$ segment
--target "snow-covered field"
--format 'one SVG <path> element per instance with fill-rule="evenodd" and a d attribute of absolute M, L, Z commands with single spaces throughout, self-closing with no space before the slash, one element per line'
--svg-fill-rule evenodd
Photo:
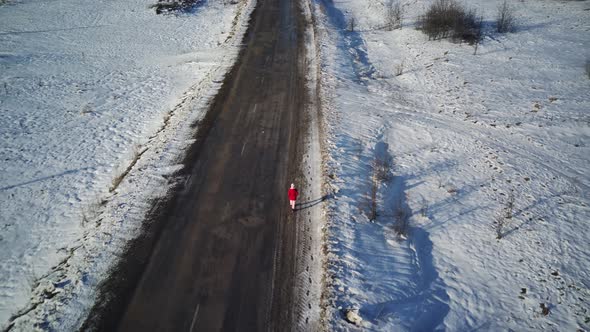
<path fill-rule="evenodd" d="M 190 126 L 203 116 L 206 105 L 234 60 L 255 1 L 204 1 L 189 12 L 176 15 L 156 15 L 150 0 L 113 1 L 33 0 L 7 0 L 0 4 L 0 328 L 70 330 L 80 325 L 94 298 L 96 286 L 107 274 L 108 269 L 127 241 L 137 234 L 152 199 L 164 195 L 169 187 L 170 175 L 181 167 L 178 163 L 195 130 Z"/>
<path fill-rule="evenodd" d="M 329 191 L 334 194 L 328 201 L 328 330 L 420 331 L 435 330 L 589 330 L 590 318 L 590 237 L 586 229 L 590 214 L 590 126 L 590 81 L 584 67 L 590 56 L 590 1 L 529 0 L 513 1 L 518 30 L 502 35 L 491 32 L 498 0 L 469 0 L 461 2 L 485 14 L 486 35 L 475 56 L 470 45 L 430 40 L 414 26 L 430 1 L 404 0 L 405 18 L 402 30 L 383 31 L 386 2 L 315 0 L 313 4 L 321 65 L 323 127 Z M 206 104 L 234 59 L 254 2 L 205 2 L 189 14 L 155 15 L 150 1 L 0 0 L 0 328 L 66 330 L 78 328 L 95 296 L 95 290 L 126 242 L 137 234 L 152 199 L 163 196 L 195 129 L 189 125 L 201 119 Z M 391 160 L 391 174 L 377 181 L 377 219 L 369 222 L 372 162 Z M 496 222 L 508 205 L 512 196 L 515 204 L 497 240 Z M 343 320 L 348 309 L 356 309 L 363 320 L 361 328 Z M 409 220 L 408 238 L 400 238 L 394 229 L 397 220 Z M 350 18 L 355 17 L 355 31 L 346 31 Z M 403 75 L 394 74 L 403 62 Z"/>
<path fill-rule="evenodd" d="M 525 0 L 508 2 L 515 8 L 517 27 L 515 33 L 497 34 L 492 30 L 499 0 L 469 0 L 460 2 L 484 14 L 485 37 L 475 56 L 472 45 L 430 40 L 414 26 L 431 1 L 402 0 L 406 16 L 401 30 L 383 31 L 387 1 L 345 1 L 315 0 L 314 7 L 320 43 L 323 114 L 326 142 L 328 188 L 335 194 L 328 204 L 327 330 L 400 331 L 446 330 L 451 331 L 572 331 L 590 329 L 590 234 L 587 230 L 590 217 L 590 80 L 583 66 L 590 57 L 590 1 Z M 384 174 L 377 181 L 377 219 L 369 222 L 372 163 L 375 159 L 391 162 L 389 178 Z M 397 220 L 409 220 L 408 238 L 399 237 L 394 229 Z M 350 309 L 363 319 L 360 327 L 349 323 L 343 318 Z M 511 218 L 502 217 L 514 196 Z M 351 17 L 355 17 L 355 32 L 347 29 Z M 403 75 L 395 76 L 396 68 L 403 62 Z M 502 229 L 494 229 L 497 219 L 504 223 Z"/>

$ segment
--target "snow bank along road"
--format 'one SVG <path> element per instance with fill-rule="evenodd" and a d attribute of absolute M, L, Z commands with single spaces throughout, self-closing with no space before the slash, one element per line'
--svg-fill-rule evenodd
<path fill-rule="evenodd" d="M 301 152 L 298 147 L 304 127 L 300 122 L 305 99 L 304 74 L 298 64 L 298 57 L 303 50 L 300 34 L 301 20 L 295 2 L 287 0 L 261 0 L 253 14 L 250 28 L 244 41 L 244 51 L 213 104 L 206 119 L 200 125 L 199 137 L 187 156 L 185 183 L 161 210 L 158 222 L 163 225 L 154 245 L 144 270 L 129 297 L 119 296 L 126 307 L 118 312 L 111 311 L 102 315 L 102 320 L 95 328 L 112 330 L 115 326 L 122 331 L 146 330 L 203 331 L 289 330 L 292 322 L 291 305 L 295 246 L 295 220 L 287 204 L 286 189 L 296 174 Z M 147 250 L 137 245 L 137 258 Z"/>

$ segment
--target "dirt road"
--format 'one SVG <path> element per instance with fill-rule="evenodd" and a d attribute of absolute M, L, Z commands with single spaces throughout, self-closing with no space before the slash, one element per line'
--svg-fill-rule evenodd
<path fill-rule="evenodd" d="M 297 58 L 303 51 L 299 33 L 302 22 L 295 0 L 259 0 L 245 40 L 245 48 L 238 63 L 229 76 L 215 101 L 205 122 L 200 125 L 200 138 L 187 157 L 187 184 L 162 208 L 158 222 L 164 224 L 150 247 L 147 263 L 128 298 L 119 300 L 126 303 L 122 313 L 110 313 L 109 318 L 117 326 L 120 331 L 243 331 L 290 331 L 292 320 L 291 305 L 293 282 L 295 243 L 294 218 L 289 208 L 286 193 L 288 186 L 295 178 L 300 158 L 299 144 L 305 97 L 304 77 Z"/>

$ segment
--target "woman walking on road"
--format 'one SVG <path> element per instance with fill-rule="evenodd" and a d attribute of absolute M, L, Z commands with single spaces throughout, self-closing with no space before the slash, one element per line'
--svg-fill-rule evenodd
<path fill-rule="evenodd" d="M 298 190 L 296 189 L 294 184 L 292 182 L 290 189 L 288 190 L 288 194 L 292 211 L 295 211 L 295 207 L 296 201 L 298 194 Z"/>

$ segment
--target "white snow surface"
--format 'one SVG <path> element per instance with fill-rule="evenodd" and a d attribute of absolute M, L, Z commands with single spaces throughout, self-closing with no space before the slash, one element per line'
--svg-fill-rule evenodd
<path fill-rule="evenodd" d="M 590 80 L 583 66 L 590 57 L 590 1 L 510 0 L 517 22 L 515 33 L 497 34 L 492 30 L 499 0 L 467 0 L 459 2 L 484 14 L 485 37 L 475 56 L 472 45 L 430 40 L 416 28 L 416 21 L 431 1 L 401 0 L 405 12 L 402 30 L 387 31 L 383 28 L 388 1 L 312 1 L 320 41 L 323 125 L 327 136 L 325 146 L 327 184 L 334 196 L 327 203 L 328 224 L 327 331 L 573 331 L 590 329 L 590 236 L 588 230 L 590 195 Z M 372 223 L 368 217 L 372 162 L 377 158 L 392 161 L 389 179 L 377 180 L 377 218 Z M 507 205 L 512 191 L 515 205 L 498 239 L 493 224 Z M 361 327 L 346 322 L 345 315 L 348 310 L 357 310 L 363 320 Z M 393 229 L 398 220 L 409 220 L 408 236 L 401 236 Z M 352 16 L 356 24 L 354 32 L 346 28 Z M 396 67 L 403 62 L 403 74 L 395 76 Z M 547 316 L 542 313 L 541 305 L 550 308 Z"/>
<path fill-rule="evenodd" d="M 127 242 L 138 234 L 151 200 L 165 195 L 172 182 L 172 176 L 179 168 L 184 149 L 191 143 L 195 129 L 191 125 L 201 119 L 208 103 L 235 59 L 255 1 L 247 0 L 236 3 L 217 1 L 203 1 L 190 12 L 157 16 L 151 6 L 155 1 L 138 0 L 88 1 L 56 0 L 52 1 L 10 0 L 0 6 L 0 329 L 25 330 L 73 330 L 80 326 L 96 295 L 96 287 L 106 276 Z M 129 173 L 117 187 L 116 179 L 129 169 Z"/>

